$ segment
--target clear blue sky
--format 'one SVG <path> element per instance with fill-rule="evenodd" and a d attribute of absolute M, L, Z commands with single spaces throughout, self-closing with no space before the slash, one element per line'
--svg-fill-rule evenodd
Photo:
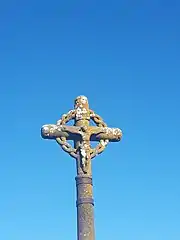
<path fill-rule="evenodd" d="M 42 240 L 76 239 L 75 174 L 75 162 L 53 141 L 41 140 L 40 129 L 43 124 L 56 122 L 62 114 L 73 108 L 74 98 L 82 93 L 89 98 L 90 107 L 103 117 L 109 126 L 122 128 L 124 135 L 122 142 L 110 144 L 104 153 L 93 160 L 96 236 L 98 240 L 180 240 L 180 234 L 180 92 L 180 2 L 174 0 L 114 1 L 74 1 L 9 0 L 0 2 L 0 31 L 1 127 L 0 202 L 0 240 Z"/>

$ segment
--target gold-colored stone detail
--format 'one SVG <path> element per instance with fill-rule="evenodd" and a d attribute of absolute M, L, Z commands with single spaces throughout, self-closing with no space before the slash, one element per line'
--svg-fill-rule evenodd
<path fill-rule="evenodd" d="M 92 185 L 88 184 L 83 184 L 83 186 L 80 184 L 78 187 L 78 193 L 80 198 L 92 198 L 93 196 L 93 194 Z"/>

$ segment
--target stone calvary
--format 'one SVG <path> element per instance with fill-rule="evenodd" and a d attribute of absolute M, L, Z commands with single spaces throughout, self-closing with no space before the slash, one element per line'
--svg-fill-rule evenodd
<path fill-rule="evenodd" d="M 77 240 L 95 240 L 94 219 L 94 205 L 92 185 L 92 176 L 91 161 L 94 157 L 103 152 L 105 148 L 109 142 L 117 142 L 121 140 L 122 136 L 122 131 L 117 128 L 109 128 L 104 122 L 102 118 L 89 108 L 88 99 L 84 96 L 80 96 L 75 99 L 74 109 L 63 115 L 60 120 L 58 120 L 56 124 L 47 124 L 41 127 L 41 134 L 42 138 L 47 139 L 54 139 L 62 148 L 66 152 L 75 159 L 76 163 L 77 174 L 76 178 L 77 199 L 76 203 L 77 209 Z M 97 143 L 96 147 L 94 148 L 91 147 L 91 141 L 96 141 Z M 70 120 L 74 120 L 74 126 L 66 125 Z M 73 140 L 75 146 L 71 146 L 68 140 Z M 90 126 L 90 120 L 94 122 L 96 126 Z"/>

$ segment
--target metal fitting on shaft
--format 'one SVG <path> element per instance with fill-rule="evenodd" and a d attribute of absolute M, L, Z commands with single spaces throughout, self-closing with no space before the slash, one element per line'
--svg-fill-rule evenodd
<path fill-rule="evenodd" d="M 78 186 L 80 184 L 89 184 L 93 185 L 92 181 L 92 177 L 86 176 L 79 175 L 81 176 L 76 176 L 75 181 L 76 179 L 76 186 Z"/>

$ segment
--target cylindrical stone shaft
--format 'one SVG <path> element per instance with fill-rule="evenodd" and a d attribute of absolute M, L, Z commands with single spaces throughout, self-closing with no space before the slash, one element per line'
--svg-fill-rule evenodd
<path fill-rule="evenodd" d="M 86 175 L 80 175 L 76 177 L 77 199 L 76 205 L 77 207 L 77 225 L 78 229 L 77 234 L 78 234 L 77 239 L 80 240 L 93 240 L 95 239 L 94 232 L 94 203 L 92 189 L 92 178 Z"/>

